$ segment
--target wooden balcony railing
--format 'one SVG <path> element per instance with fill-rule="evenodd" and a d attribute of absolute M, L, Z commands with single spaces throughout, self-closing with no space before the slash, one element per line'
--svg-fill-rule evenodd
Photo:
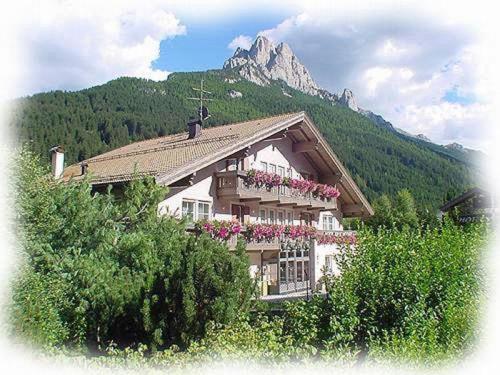
<path fill-rule="evenodd" d="M 283 186 L 268 188 L 264 186 L 260 187 L 246 183 L 246 172 L 242 171 L 229 171 L 216 173 L 217 185 L 217 194 L 218 198 L 222 198 L 246 200 L 259 200 L 263 203 L 286 205 L 305 208 L 333 210 L 337 208 L 337 202 L 336 198 L 328 199 L 323 199 L 316 197 L 309 193 L 303 193 L 298 190 Z"/>
<path fill-rule="evenodd" d="M 258 251 L 262 250 L 265 251 L 280 250 L 281 244 L 282 239 L 278 237 L 275 237 L 270 240 L 263 241 L 249 240 L 246 241 L 246 251 Z M 230 250 L 234 250 L 236 248 L 237 240 L 237 236 L 232 236 L 228 241 L 228 246 Z"/>

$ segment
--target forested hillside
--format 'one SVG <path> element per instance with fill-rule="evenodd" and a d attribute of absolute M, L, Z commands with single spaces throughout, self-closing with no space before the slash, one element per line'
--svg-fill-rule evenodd
<path fill-rule="evenodd" d="M 314 121 L 367 197 L 372 200 L 383 192 L 392 195 L 404 188 L 411 190 L 420 205 L 438 206 L 450 191 L 458 192 L 471 185 L 472 165 L 444 154 L 421 143 L 411 141 L 390 131 L 376 126 L 367 118 L 344 107 L 334 105 L 317 97 L 310 96 L 286 87 L 286 91 L 293 97 L 284 96 L 281 85 L 262 87 L 244 80 L 233 83 L 227 82 L 227 73 L 220 71 L 211 71 L 196 73 L 176 73 L 169 76 L 168 80 L 159 82 L 133 78 L 120 78 L 99 86 L 75 92 L 54 92 L 38 94 L 31 97 L 20 99 L 12 120 L 20 141 L 30 141 L 33 150 L 49 161 L 48 148 L 59 143 L 65 147 L 67 165 L 134 141 L 184 131 L 189 116 L 196 114 L 196 103 L 186 98 L 194 95 L 192 88 L 198 86 L 202 77 L 214 101 L 209 104 L 212 116 L 207 122 L 207 126 L 218 125 L 280 113 L 305 110 Z M 231 89 L 241 92 L 242 98 L 230 98 L 227 92 Z"/>

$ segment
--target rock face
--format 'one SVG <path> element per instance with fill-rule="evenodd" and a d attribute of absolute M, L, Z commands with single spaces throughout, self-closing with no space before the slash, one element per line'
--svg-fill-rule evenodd
<path fill-rule="evenodd" d="M 225 62 L 223 68 L 235 70 L 239 75 L 246 79 L 259 85 L 268 85 L 273 80 L 282 80 L 290 87 L 311 95 L 318 95 L 320 88 L 314 81 L 307 70 L 300 62 L 286 43 L 281 43 L 276 46 L 268 39 L 263 36 L 258 36 L 249 50 L 238 48 L 232 57 Z"/>
<path fill-rule="evenodd" d="M 358 107 L 358 112 L 369 119 L 376 125 L 382 128 L 388 129 L 388 130 L 396 132 L 399 131 L 388 121 L 387 121 L 381 116 L 372 112 L 372 111 L 362 109 Z"/>
<path fill-rule="evenodd" d="M 417 138 L 424 141 L 429 142 L 433 142 L 430 139 L 423 134 L 419 133 L 421 134 L 417 134 L 416 137 Z"/>
<path fill-rule="evenodd" d="M 358 112 L 358 107 L 354 98 L 352 91 L 348 89 L 344 89 L 344 91 L 338 100 L 338 104 L 346 106 L 353 110 L 353 111 Z"/>
<path fill-rule="evenodd" d="M 228 95 L 232 98 L 240 98 L 244 95 L 240 92 L 235 90 L 230 89 L 232 90 L 228 90 Z"/>
<path fill-rule="evenodd" d="M 376 125 L 392 131 L 396 131 L 390 122 L 386 121 L 383 117 L 372 112 L 359 107 L 351 90 L 345 88 L 342 94 L 331 93 L 316 84 L 306 68 L 299 60 L 286 43 L 281 43 L 276 46 L 270 40 L 263 36 L 258 36 L 249 50 L 237 48 L 232 57 L 225 61 L 222 69 L 238 73 L 241 77 L 258 85 L 265 86 L 270 85 L 272 81 L 280 80 L 290 87 L 310 95 L 318 96 L 336 105 L 344 106 L 366 117 Z M 290 97 L 289 93 L 282 91 L 285 96 Z"/>
<path fill-rule="evenodd" d="M 454 142 L 455 143 L 451 143 L 444 146 L 445 147 L 452 150 L 457 150 L 462 151 L 466 150 L 463 145 L 462 145 L 458 143 Z"/>

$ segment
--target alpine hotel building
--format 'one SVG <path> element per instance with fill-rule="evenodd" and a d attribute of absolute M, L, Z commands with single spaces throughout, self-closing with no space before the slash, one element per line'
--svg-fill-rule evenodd
<path fill-rule="evenodd" d="M 262 295 L 287 294 L 312 288 L 325 272 L 335 272 L 333 256 L 342 242 L 354 242 L 354 234 L 343 230 L 341 220 L 345 217 L 367 217 L 373 214 L 372 208 L 337 157 L 306 113 L 298 112 L 203 129 L 199 123 L 188 124 L 188 132 L 133 143 L 86 160 L 63 169 L 62 148 L 52 148 L 53 168 L 57 178 L 79 180 L 89 173 L 94 190 L 104 189 L 110 184 L 117 186 L 125 184 L 135 176 L 154 176 L 156 183 L 169 187 L 169 192 L 158 208 L 159 215 L 186 216 L 188 221 L 205 223 L 201 228 L 211 229 L 210 223 L 236 223 L 243 234 L 252 232 L 254 236 L 247 236 L 247 251 L 251 264 L 251 274 L 258 279 Z M 234 248 L 237 236 L 223 233 L 229 247 Z"/>

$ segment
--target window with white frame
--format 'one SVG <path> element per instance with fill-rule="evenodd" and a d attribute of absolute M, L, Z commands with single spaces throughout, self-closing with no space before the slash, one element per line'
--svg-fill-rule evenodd
<path fill-rule="evenodd" d="M 329 273 L 333 273 L 333 268 L 334 260 L 332 255 L 328 255 L 326 256 L 325 257 L 325 264 L 326 272 Z"/>
<path fill-rule="evenodd" d="M 292 211 L 288 211 L 287 214 L 287 224 L 292 225 L 293 225 L 293 213 Z"/>
<path fill-rule="evenodd" d="M 275 164 L 269 164 L 269 170 L 267 170 L 271 173 L 276 174 L 276 168 L 277 168 Z"/>
<path fill-rule="evenodd" d="M 195 202 L 193 201 L 189 201 L 183 200 L 182 205 L 182 216 L 188 218 L 189 221 L 193 221 L 195 216 Z"/>
<path fill-rule="evenodd" d="M 268 168 L 268 166 L 267 162 L 265 162 L 261 161 L 260 164 L 260 169 L 265 172 L 267 172 Z"/>
<path fill-rule="evenodd" d="M 182 200 L 182 216 L 187 217 L 189 221 L 202 220 L 206 220 L 210 219 L 210 203 L 208 202 L 193 200 Z"/>
<path fill-rule="evenodd" d="M 269 210 L 269 220 L 270 224 L 276 224 L 275 219 L 275 211 L 273 210 Z"/>
<path fill-rule="evenodd" d="M 284 219 L 284 213 L 283 211 L 279 211 L 277 212 L 278 224 L 282 225 L 285 224 Z"/>
<path fill-rule="evenodd" d="M 264 224 L 265 222 L 266 224 L 266 211 L 265 209 L 261 209 L 259 213 L 260 223 Z"/>
<path fill-rule="evenodd" d="M 327 214 L 323 215 L 323 223 L 322 221 L 323 230 L 334 230 L 334 219 L 333 215 L 325 215 Z"/>
<path fill-rule="evenodd" d="M 206 202 L 198 202 L 198 206 L 197 219 L 200 220 L 209 220 L 210 216 L 210 203 Z"/>

